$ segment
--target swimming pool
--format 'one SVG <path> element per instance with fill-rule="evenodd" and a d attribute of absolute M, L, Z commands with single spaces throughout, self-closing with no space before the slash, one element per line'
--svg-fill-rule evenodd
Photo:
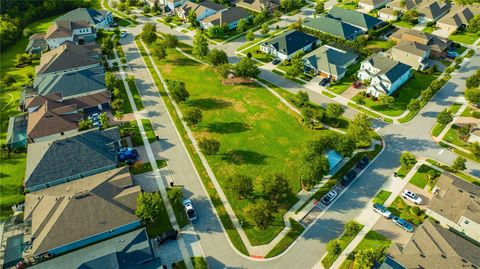
<path fill-rule="evenodd" d="M 341 162 L 343 158 L 339 153 L 334 150 L 331 150 L 326 153 L 326 156 L 329 162 L 330 168 L 330 173 L 334 170 L 337 165 Z"/>

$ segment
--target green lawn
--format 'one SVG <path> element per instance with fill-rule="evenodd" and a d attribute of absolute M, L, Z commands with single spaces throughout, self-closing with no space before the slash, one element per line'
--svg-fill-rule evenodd
<path fill-rule="evenodd" d="M 391 194 L 391 192 L 390 191 L 382 190 L 373 198 L 373 203 L 378 203 L 383 205 L 387 199 L 388 199 Z"/>
<path fill-rule="evenodd" d="M 293 219 L 290 219 L 291 226 L 291 230 L 287 233 L 285 237 L 283 237 L 280 241 L 264 258 L 268 258 L 276 256 L 280 254 L 286 250 L 297 238 L 304 230 L 305 228 L 299 223 Z"/>
<path fill-rule="evenodd" d="M 411 206 L 407 205 L 405 201 L 399 196 L 397 196 L 390 206 L 387 209 L 393 214 L 408 221 L 417 226 L 421 224 L 425 220 L 426 216 L 426 214 L 422 211 L 417 215 L 412 214 L 410 211 Z"/>
<path fill-rule="evenodd" d="M 347 269 L 351 268 L 351 264 L 355 261 L 355 253 L 361 250 L 373 249 L 374 250 L 377 262 L 382 262 L 384 258 L 383 255 L 392 242 L 382 235 L 376 232 L 371 230 L 365 236 L 362 240 L 357 246 L 354 250 L 341 265 L 339 269 Z"/>
<path fill-rule="evenodd" d="M 260 44 L 258 44 L 242 52 L 246 55 L 250 52 L 252 54 L 252 58 L 254 58 L 262 62 L 267 63 L 273 59 L 273 58 L 271 55 L 264 53 L 260 51 Z"/>
<path fill-rule="evenodd" d="M 293 193 L 300 191 L 300 184 L 296 167 L 303 145 L 322 133 L 331 132 L 327 130 L 316 131 L 305 128 L 299 124 L 297 115 L 283 104 L 267 90 L 256 85 L 225 86 L 221 82 L 221 78 L 208 66 L 200 64 L 173 50 L 166 59 L 156 63 L 166 79 L 182 80 L 185 84 L 187 89 L 190 93 L 190 98 L 186 103 L 179 105 L 182 110 L 194 106 L 201 109 L 203 114 L 203 121 L 193 130 L 196 138 L 208 137 L 218 140 L 221 144 L 220 151 L 215 155 L 207 156 L 208 161 L 229 199 L 231 205 L 240 220 L 244 220 L 243 209 L 260 197 L 261 193 L 255 192 L 254 196 L 243 200 L 236 199 L 230 190 L 226 189 L 228 177 L 236 173 L 251 176 L 255 182 L 268 175 L 277 172 L 284 173 L 288 179 Z M 275 219 L 272 225 L 263 231 L 244 223 L 244 228 L 253 245 L 265 244 L 271 241 L 284 227 L 282 216 L 298 199 L 292 195 L 275 214 Z"/>
<path fill-rule="evenodd" d="M 358 3 L 355 1 L 351 1 L 353 2 L 348 2 L 339 6 L 340 7 L 346 9 L 352 10 L 356 10 L 357 6 L 358 8 Z"/>
<path fill-rule="evenodd" d="M 270 37 L 263 38 L 265 37 L 260 37 L 262 38 L 256 38 L 252 41 L 248 42 L 243 45 L 239 47 L 238 47 L 236 51 L 241 51 L 255 44 L 268 39 Z"/>
<path fill-rule="evenodd" d="M 376 39 L 372 39 L 367 42 L 367 44 L 366 48 L 373 51 L 375 53 L 377 53 L 381 51 L 385 51 L 389 49 L 395 45 L 395 43 L 390 41 Z"/>
<path fill-rule="evenodd" d="M 119 130 L 121 135 L 124 136 L 130 136 L 134 147 L 143 145 L 143 142 L 139 128 L 135 120 L 130 122 L 127 122 L 119 126 Z"/>
<path fill-rule="evenodd" d="M 426 26 L 422 31 L 426 33 L 431 33 L 435 30 L 433 26 Z"/>
<path fill-rule="evenodd" d="M 189 221 L 184 209 L 184 207 L 181 200 L 175 201 L 170 200 L 170 201 L 172 205 L 177 222 L 180 228 L 182 228 L 189 224 Z M 167 188 L 167 193 L 169 193 L 173 190 L 171 188 Z"/>
<path fill-rule="evenodd" d="M 472 176 L 468 174 L 464 173 L 460 171 L 456 172 L 451 168 L 448 166 L 440 163 L 436 161 L 431 159 L 427 159 L 427 163 L 428 162 L 453 174 L 464 180 L 472 183 L 476 185 L 480 186 L 480 179 Z"/>
<path fill-rule="evenodd" d="M 475 33 L 461 32 L 463 33 L 452 34 L 447 38 L 451 40 L 453 40 L 451 41 L 462 43 L 472 45 L 479 37 L 480 39 L 480 33 Z"/>
<path fill-rule="evenodd" d="M 412 28 L 416 25 L 409 22 L 403 21 L 397 21 L 393 23 L 395 25 L 401 27 L 408 28 Z"/>
<path fill-rule="evenodd" d="M 402 165 L 397 171 L 397 176 L 401 178 L 403 178 L 410 172 L 414 165 L 411 166 L 407 168 L 404 168 Z"/>
<path fill-rule="evenodd" d="M 436 123 L 434 127 L 432 129 L 432 135 L 436 137 L 440 135 L 443 130 L 446 126 L 447 125 L 442 125 L 438 123 Z M 456 114 L 461 107 L 462 105 L 463 104 L 455 103 L 449 108 L 449 110 L 452 114 Z M 463 117 L 463 112 L 462 115 Z"/>
<path fill-rule="evenodd" d="M 166 208 L 163 202 L 162 202 L 160 206 L 161 206 L 161 212 L 158 217 L 155 221 L 146 225 L 146 227 L 149 238 L 155 237 L 166 231 L 170 230 L 172 228 Z M 167 199 L 166 197 L 162 197 L 162 199 Z"/>
<path fill-rule="evenodd" d="M 414 76 L 402 86 L 400 87 L 394 95 L 395 96 L 395 100 L 394 104 L 389 107 L 382 106 L 378 101 L 374 101 L 370 98 L 365 98 L 366 106 L 387 116 L 392 116 L 392 117 L 401 115 L 406 109 L 411 99 L 418 98 L 422 90 L 426 89 L 437 76 L 424 74 L 414 70 Z"/>
<path fill-rule="evenodd" d="M 124 84 L 122 82 L 117 84 L 120 86 L 118 87 L 121 93 L 121 98 L 123 101 L 122 106 L 122 110 L 124 114 L 131 113 L 133 112 L 133 110 L 128 97 Z"/>
<path fill-rule="evenodd" d="M 454 124 L 447 132 L 443 138 L 443 140 L 458 146 L 466 149 L 469 150 L 470 143 L 461 139 L 459 133 L 460 128 L 459 126 Z"/>
<path fill-rule="evenodd" d="M 147 136 L 149 143 L 152 143 L 156 141 L 156 136 L 154 131 L 150 120 L 148 119 L 142 119 L 141 121 Z"/>
<path fill-rule="evenodd" d="M 327 89 L 337 94 L 341 94 L 342 93 L 346 90 L 357 80 L 355 74 L 360 68 L 361 62 L 364 59 L 359 59 L 357 63 L 349 67 L 346 73 L 344 78 L 343 78 L 337 82 L 332 83 Z"/>
<path fill-rule="evenodd" d="M 193 265 L 194 269 L 207 269 L 208 267 L 207 261 L 206 261 L 204 257 L 193 257 L 191 258 Z"/>
<path fill-rule="evenodd" d="M 134 80 L 131 80 L 127 79 L 127 82 L 129 86 L 135 104 L 138 110 L 140 111 L 144 109 L 144 106 Z"/>
<path fill-rule="evenodd" d="M 340 237 L 341 238 L 338 238 L 341 250 L 342 252 L 356 236 L 359 233 L 353 234 L 347 234 L 343 233 Z M 327 255 L 323 258 L 321 262 L 325 269 L 329 269 L 339 256 L 338 254 L 334 254 L 327 251 Z M 359 231 L 365 226 L 361 224 L 358 224 L 360 228 Z"/>
<path fill-rule="evenodd" d="M 303 81 L 296 78 L 291 77 L 277 69 L 273 69 L 272 72 L 283 77 L 292 81 L 298 84 L 303 85 L 307 83 Z M 307 81 L 309 80 L 311 79 L 307 79 Z"/>
<path fill-rule="evenodd" d="M 432 172 L 429 171 L 435 171 L 440 176 L 441 172 L 426 165 L 421 165 L 417 171 L 410 180 L 409 183 L 410 183 L 420 188 L 424 188 L 428 184 L 429 180 L 428 174 Z M 433 185 L 435 184 L 431 184 L 429 185 Z"/>

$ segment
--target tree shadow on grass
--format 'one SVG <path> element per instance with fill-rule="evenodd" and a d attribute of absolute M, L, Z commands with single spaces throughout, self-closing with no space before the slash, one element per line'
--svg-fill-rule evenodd
<path fill-rule="evenodd" d="M 184 57 L 186 58 L 181 57 L 183 58 L 176 58 L 173 62 L 173 64 L 183 66 L 196 66 L 201 64 L 189 58 Z"/>
<path fill-rule="evenodd" d="M 201 98 L 203 99 L 199 99 L 189 100 L 188 103 L 192 106 L 193 106 L 197 107 L 202 110 L 208 110 L 221 109 L 226 108 L 232 106 L 232 103 L 218 98 Z"/>
<path fill-rule="evenodd" d="M 205 127 L 207 128 L 209 132 L 224 134 L 234 133 L 238 133 L 247 131 L 251 129 L 249 125 L 245 123 L 239 122 L 215 122 L 210 124 L 209 124 Z"/>
<path fill-rule="evenodd" d="M 254 164 L 256 165 L 265 164 L 265 162 L 268 157 L 267 155 L 261 154 L 257 152 L 252 151 L 240 150 L 231 150 L 222 156 L 222 160 L 232 164 Z"/>

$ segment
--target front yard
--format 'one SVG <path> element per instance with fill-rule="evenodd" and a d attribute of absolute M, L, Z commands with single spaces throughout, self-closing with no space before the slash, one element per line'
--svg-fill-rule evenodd
<path fill-rule="evenodd" d="M 447 38 L 451 40 L 453 40 L 451 41 L 462 43 L 471 45 L 477 40 L 480 38 L 480 33 L 476 33 L 460 32 L 461 33 L 452 34 Z"/>
<path fill-rule="evenodd" d="M 384 254 L 392 242 L 382 235 L 376 232 L 371 230 L 365 236 L 362 240 L 353 251 L 341 265 L 339 269 L 347 269 L 352 268 L 351 264 L 355 262 L 355 254 L 359 251 L 368 250 L 372 249 L 375 255 L 375 259 L 378 263 L 382 262 L 384 258 Z"/>
<path fill-rule="evenodd" d="M 421 224 L 425 219 L 427 217 L 424 211 L 419 210 L 418 214 L 414 214 L 411 209 L 415 207 L 419 208 L 415 206 L 410 206 L 399 196 L 397 196 L 390 206 L 387 208 L 391 213 L 404 219 L 417 226 Z"/>
<path fill-rule="evenodd" d="M 391 192 L 390 191 L 382 190 L 374 197 L 373 202 L 374 203 L 378 203 L 383 205 L 387 199 L 388 199 L 391 194 Z"/>
<path fill-rule="evenodd" d="M 327 89 L 337 94 L 341 94 L 351 86 L 357 80 L 356 75 L 357 71 L 359 70 L 361 65 L 361 61 L 363 61 L 363 58 L 360 58 L 355 64 L 349 67 L 346 73 L 344 78 L 343 78 L 337 82 L 332 83 Z"/>
<path fill-rule="evenodd" d="M 393 24 L 401 28 L 412 28 L 416 25 L 414 24 L 406 21 L 402 21 L 400 20 L 393 23 Z"/>
<path fill-rule="evenodd" d="M 436 178 L 437 180 L 439 175 L 440 177 L 441 172 L 429 166 L 425 165 L 421 165 L 419 168 L 410 180 L 409 183 L 410 183 L 420 188 L 425 188 L 427 184 L 433 187 L 436 182 Z"/>
<path fill-rule="evenodd" d="M 250 53 L 252 54 L 252 58 L 253 58 L 261 62 L 266 63 L 270 62 L 273 58 L 274 57 L 270 55 L 260 51 L 260 44 L 258 44 L 242 52 L 246 55 L 248 55 L 248 53 Z"/>

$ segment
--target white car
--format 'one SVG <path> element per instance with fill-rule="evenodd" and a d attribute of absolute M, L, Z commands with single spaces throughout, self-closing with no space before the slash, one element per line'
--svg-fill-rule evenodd
<path fill-rule="evenodd" d="M 187 199 L 183 201 L 184 208 L 188 218 L 189 218 L 190 221 L 195 221 L 197 218 L 197 216 L 194 208 L 193 207 L 191 200 Z"/>
<path fill-rule="evenodd" d="M 121 38 L 123 38 L 127 36 L 127 32 L 123 31 L 122 31 L 120 35 Z"/>
<path fill-rule="evenodd" d="M 329 191 L 321 200 L 323 204 L 328 205 L 336 198 L 337 194 L 337 192 L 333 190 Z"/>
<path fill-rule="evenodd" d="M 408 200 L 418 205 L 421 205 L 422 203 L 422 198 L 420 197 L 416 194 L 406 189 L 402 192 L 402 197 L 407 200 Z"/>

